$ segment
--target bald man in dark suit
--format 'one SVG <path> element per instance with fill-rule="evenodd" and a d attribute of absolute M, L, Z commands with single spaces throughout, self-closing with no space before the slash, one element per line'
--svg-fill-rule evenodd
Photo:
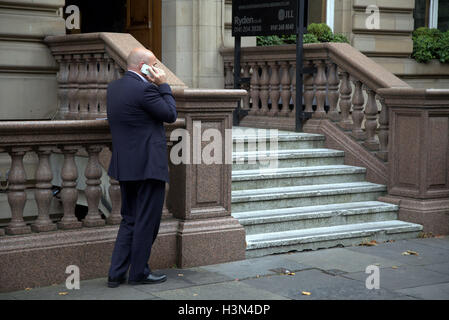
<path fill-rule="evenodd" d="M 166 76 L 163 70 L 155 67 L 156 58 L 151 51 L 141 48 L 135 48 L 129 55 L 127 60 L 128 70 L 122 78 L 110 83 L 107 90 L 107 114 L 112 137 L 112 155 L 108 174 L 120 182 L 122 205 L 121 212 L 122 218 L 111 260 L 108 281 L 108 287 L 117 287 L 126 281 L 126 273 L 129 269 L 128 283 L 133 285 L 159 283 L 167 279 L 166 275 L 151 273 L 148 263 L 153 243 L 157 237 L 165 195 L 165 183 L 169 181 L 168 174 L 167 145 L 163 122 L 172 123 L 176 121 L 177 113 L 174 99 L 170 87 L 166 82 Z M 149 67 L 150 76 L 140 70 L 144 64 Z"/>

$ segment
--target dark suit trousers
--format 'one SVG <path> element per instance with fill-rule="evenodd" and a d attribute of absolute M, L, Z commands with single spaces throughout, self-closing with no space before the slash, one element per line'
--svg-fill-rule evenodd
<path fill-rule="evenodd" d="M 122 205 L 121 212 L 122 218 L 112 256 L 109 276 L 114 279 L 118 279 L 124 277 L 129 267 L 129 280 L 138 281 L 146 277 L 150 272 L 148 261 L 150 256 L 152 245 L 158 234 L 165 194 L 165 182 L 160 180 L 149 179 L 140 181 L 120 181 Z"/>

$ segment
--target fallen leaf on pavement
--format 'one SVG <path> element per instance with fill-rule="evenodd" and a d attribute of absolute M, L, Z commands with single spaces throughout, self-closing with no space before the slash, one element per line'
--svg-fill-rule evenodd
<path fill-rule="evenodd" d="M 398 269 L 398 267 L 396 266 L 392 266 L 392 269 Z"/>
<path fill-rule="evenodd" d="M 369 241 L 365 241 L 359 244 L 361 246 L 376 246 L 378 245 L 377 241 L 373 240 Z"/>
<path fill-rule="evenodd" d="M 413 255 L 417 256 L 420 255 L 416 252 L 411 250 L 406 250 L 408 251 L 402 252 L 402 255 Z"/>
<path fill-rule="evenodd" d="M 185 276 L 181 273 L 177 275 L 180 277 L 182 277 Z"/>
<path fill-rule="evenodd" d="M 58 294 L 61 296 L 67 295 L 69 293 L 67 292 L 59 292 Z"/>
<path fill-rule="evenodd" d="M 31 288 L 25 288 L 25 291 L 29 291 L 33 289 Z"/>
<path fill-rule="evenodd" d="M 302 291 L 302 295 L 306 295 L 309 296 L 311 295 L 311 293 L 306 291 Z"/>

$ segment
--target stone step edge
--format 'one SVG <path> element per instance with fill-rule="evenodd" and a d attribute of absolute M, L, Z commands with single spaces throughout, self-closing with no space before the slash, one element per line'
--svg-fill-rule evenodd
<path fill-rule="evenodd" d="M 342 227 L 347 227 L 347 225 L 341 226 L 324 227 L 305 229 L 294 231 L 285 231 L 273 233 L 268 233 L 262 234 L 268 239 L 255 240 L 251 239 L 258 237 L 260 238 L 261 234 L 251 235 L 246 236 L 247 250 L 263 249 L 268 247 L 285 246 L 297 244 L 303 244 L 315 242 L 338 240 L 340 239 L 362 237 L 369 237 L 375 235 L 376 233 L 383 232 L 388 235 L 410 232 L 419 232 L 424 228 L 420 225 L 396 220 L 388 221 L 364 223 L 349 225 L 355 228 L 352 230 L 346 230 Z M 270 237 L 277 236 L 276 238 L 270 240 Z M 284 233 L 286 237 L 282 237 Z M 310 234 L 315 231 L 315 234 Z"/>
<path fill-rule="evenodd" d="M 325 165 L 321 166 L 299 167 L 292 167 L 272 169 L 261 169 L 239 170 L 232 170 L 232 181 L 250 181 L 257 180 L 274 179 L 286 177 L 307 177 L 322 176 L 335 175 L 358 174 L 362 174 L 366 173 L 367 169 L 362 167 L 339 165 Z"/>
<path fill-rule="evenodd" d="M 264 200 L 276 200 L 292 198 L 314 197 L 321 196 L 361 193 L 378 192 L 382 192 L 387 190 L 387 187 L 383 185 L 378 185 L 370 183 L 359 183 L 359 185 L 351 183 L 343 183 L 339 184 L 334 184 L 328 185 L 328 184 L 304 186 L 295 187 L 273 188 L 242 190 L 236 190 L 231 192 L 231 203 L 250 202 Z M 275 192 L 274 190 L 270 193 L 270 189 L 282 189 L 285 191 Z M 326 186 L 333 186 L 326 190 Z M 307 189 L 305 187 L 314 187 Z M 249 191 L 253 191 L 252 195 Z M 306 190 L 300 190 L 301 188 Z M 244 192 L 247 194 L 242 194 Z"/>
<path fill-rule="evenodd" d="M 245 225 L 253 225 L 270 223 L 275 222 L 279 222 L 298 221 L 302 220 L 327 218 L 337 216 L 350 216 L 381 213 L 392 212 L 398 211 L 398 205 L 386 204 L 379 202 L 376 204 L 369 204 L 362 206 L 363 202 L 361 202 L 361 207 L 347 207 L 348 203 L 338 206 L 334 204 L 330 205 L 286 208 L 278 210 L 262 210 L 239 212 L 231 214 L 234 218 L 238 219 L 240 224 Z M 345 210 L 345 204 L 347 208 Z M 342 207 L 339 210 L 338 207 Z M 322 208 L 327 207 L 327 209 Z"/>

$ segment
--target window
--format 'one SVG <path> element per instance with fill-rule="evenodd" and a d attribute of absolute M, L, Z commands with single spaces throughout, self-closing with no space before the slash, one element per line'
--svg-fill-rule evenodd
<path fill-rule="evenodd" d="M 449 0 L 415 0 L 414 18 L 415 24 L 415 29 L 422 27 L 437 28 L 443 31 L 449 30 Z"/>

